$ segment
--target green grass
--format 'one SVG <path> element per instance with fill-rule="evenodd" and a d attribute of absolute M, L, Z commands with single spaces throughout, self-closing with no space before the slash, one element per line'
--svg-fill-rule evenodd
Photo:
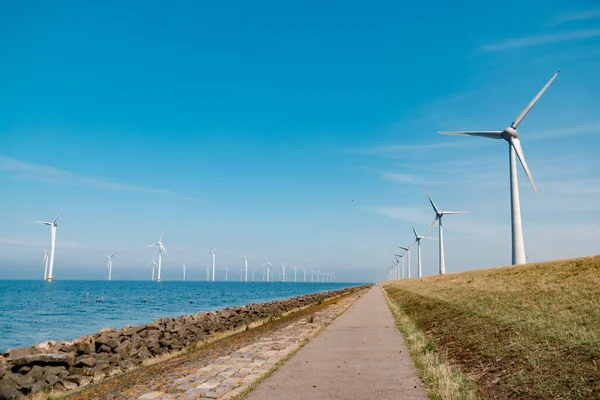
<path fill-rule="evenodd" d="M 502 399 L 557 399 L 561 398 L 600 399 L 600 256 L 575 259 L 453 274 L 385 283 L 384 287 L 391 302 L 416 328 L 432 341 L 423 352 L 428 353 L 430 349 L 439 354 L 456 372 L 464 375 L 476 387 L 479 396 Z"/>

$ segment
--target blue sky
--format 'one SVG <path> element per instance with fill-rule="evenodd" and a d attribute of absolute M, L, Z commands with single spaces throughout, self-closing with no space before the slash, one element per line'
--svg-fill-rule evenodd
<path fill-rule="evenodd" d="M 61 207 L 55 267 L 55 279 L 106 279 L 106 253 L 115 252 L 113 279 L 147 279 L 154 250 L 142 248 L 158 239 L 162 230 L 169 257 L 165 257 L 164 279 L 181 279 L 181 262 L 188 261 L 188 278 L 201 279 L 211 256 L 201 250 L 218 246 L 217 267 L 242 267 L 241 253 L 248 253 L 251 268 L 268 259 L 338 273 L 338 280 L 383 280 L 395 245 L 411 244 L 410 220 L 423 232 L 434 218 L 421 186 L 425 186 L 441 208 L 467 210 L 471 214 L 445 217 L 447 271 L 501 266 L 510 263 L 510 233 L 507 143 L 487 139 L 438 136 L 437 130 L 502 129 L 512 121 L 557 69 L 562 73 L 519 127 L 523 147 L 540 192 L 539 200 L 519 170 L 526 251 L 530 261 L 596 254 L 599 241 L 600 181 L 597 151 L 600 146 L 600 3 L 592 1 L 472 2 L 457 6 L 442 2 L 402 5 L 392 2 L 179 2 L 167 5 L 163 2 L 8 2 L 0 16 L 0 143 L 0 216 L 0 278 L 38 278 L 43 275 L 41 246 L 49 243 L 49 229 L 31 221 L 52 219 Z M 437 243 L 423 243 L 424 274 L 437 271 Z"/>

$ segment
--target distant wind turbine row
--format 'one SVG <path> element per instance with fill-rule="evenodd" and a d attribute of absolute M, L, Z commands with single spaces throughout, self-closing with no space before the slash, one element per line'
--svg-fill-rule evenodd
<path fill-rule="evenodd" d="M 525 108 L 508 127 L 501 131 L 441 131 L 440 134 L 445 134 L 475 136 L 496 139 L 503 139 L 508 142 L 509 154 L 511 217 L 512 255 L 512 265 L 525 264 L 526 259 L 522 228 L 521 211 L 519 196 L 516 159 L 518 158 L 538 198 L 539 194 L 532 174 L 527 163 L 518 135 L 517 128 L 529 112 L 556 78 L 561 71 L 557 71 Z M 433 239 L 427 236 L 436 223 L 438 224 L 439 258 L 439 274 L 446 274 L 446 268 L 442 219 L 444 215 L 457 214 L 464 214 L 466 211 L 443 211 L 438 208 L 429 193 L 424 189 L 427 197 L 435 213 L 435 217 L 424 237 L 420 236 L 412 225 L 415 241 L 408 247 L 396 246 L 406 252 L 407 264 L 407 278 L 411 278 L 411 260 L 410 255 L 411 249 L 416 243 L 418 250 L 418 277 L 422 277 L 421 244 L 421 239 Z M 404 255 L 394 254 L 396 258 L 392 261 L 392 265 L 388 271 L 388 279 L 404 279 Z"/>
<path fill-rule="evenodd" d="M 62 212 L 62 208 L 56 217 L 52 222 L 36 221 L 37 222 L 51 227 L 51 246 L 49 251 L 42 247 L 44 254 L 42 261 L 44 265 L 44 280 L 51 282 L 53 279 L 54 256 L 56 244 L 56 234 L 57 220 Z M 158 241 L 145 247 L 146 248 L 156 247 L 158 252 L 158 264 L 154 258 L 151 263 L 146 264 L 152 267 L 151 281 L 155 281 L 155 269 L 156 271 L 156 282 L 162 281 L 162 261 L 163 253 L 168 256 L 168 253 L 163 243 L 164 232 L 162 232 Z M 250 271 L 252 275 L 252 280 L 255 281 L 255 272 L 263 273 L 263 281 L 272 282 L 276 281 L 287 282 L 287 276 L 286 269 L 287 263 L 282 263 L 282 272 L 278 274 L 276 280 L 273 270 L 273 264 L 268 260 L 256 270 Z M 206 264 L 206 280 L 215 282 L 216 266 L 216 254 L 218 247 L 211 250 L 204 250 L 212 255 L 212 279 L 210 276 L 210 266 Z M 317 282 L 335 282 L 335 273 L 322 272 L 318 271 L 310 270 L 311 278 L 311 283 L 313 280 L 313 274 L 317 274 Z M 240 281 L 248 282 L 248 255 L 242 255 L 244 262 L 244 268 L 239 270 Z M 110 255 L 106 255 L 107 259 L 108 281 L 112 281 L 113 260 L 117 253 Z M 186 282 L 186 272 L 187 262 L 182 262 L 182 279 Z M 228 264 L 223 270 L 225 273 L 225 281 L 228 281 L 229 274 L 230 270 Z M 297 266 L 294 266 L 294 282 L 297 282 Z M 259 269 L 266 266 L 267 268 L 266 273 Z M 306 282 L 306 268 L 304 271 L 304 282 Z"/>

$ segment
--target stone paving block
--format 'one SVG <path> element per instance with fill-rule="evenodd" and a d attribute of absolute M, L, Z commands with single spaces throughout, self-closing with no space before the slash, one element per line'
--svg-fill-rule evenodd
<path fill-rule="evenodd" d="M 195 387 L 198 389 L 213 389 L 218 386 L 220 382 L 205 382 L 199 385 Z"/>
<path fill-rule="evenodd" d="M 152 400 L 157 399 L 165 393 L 156 391 L 154 392 L 150 392 L 138 397 L 138 400 Z"/>

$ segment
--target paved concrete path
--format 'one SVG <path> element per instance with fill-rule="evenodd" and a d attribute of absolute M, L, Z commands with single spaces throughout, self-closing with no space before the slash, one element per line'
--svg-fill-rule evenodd
<path fill-rule="evenodd" d="M 251 400 L 294 399 L 415 399 L 424 400 L 428 399 L 425 389 L 418 377 L 401 335 L 395 328 L 395 323 L 384 296 L 379 286 L 374 286 L 369 292 L 355 303 L 343 314 L 278 369 L 246 398 Z"/>
<path fill-rule="evenodd" d="M 319 311 L 314 312 L 312 320 L 303 318 L 293 322 L 263 337 L 255 343 L 241 348 L 234 352 L 214 360 L 207 365 L 199 366 L 194 372 L 181 376 L 161 377 L 165 389 L 158 391 L 154 389 L 147 390 L 134 398 L 141 400 L 202 399 L 230 399 L 241 394 L 251 386 L 254 382 L 263 377 L 273 369 L 277 364 L 296 351 L 307 341 L 316 335 L 328 324 L 347 309 L 358 298 L 358 292 L 343 298 Z"/>

